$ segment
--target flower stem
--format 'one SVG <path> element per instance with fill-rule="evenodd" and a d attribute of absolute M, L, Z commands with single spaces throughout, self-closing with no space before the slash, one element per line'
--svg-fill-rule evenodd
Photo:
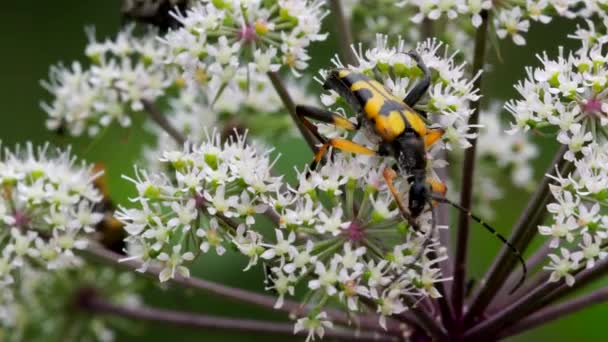
<path fill-rule="evenodd" d="M 608 259 L 605 259 L 592 268 L 584 270 L 578 273 L 575 277 L 576 281 L 571 287 L 563 282 L 547 282 L 543 285 L 532 290 L 509 306 L 500 311 L 495 315 L 470 329 L 465 335 L 466 339 L 475 340 L 479 338 L 486 338 L 499 335 L 502 327 L 519 321 L 543 307 L 553 302 L 558 300 L 595 280 L 608 272 Z"/>
<path fill-rule="evenodd" d="M 348 65 L 356 66 L 358 63 L 351 48 L 353 41 L 350 21 L 344 14 L 343 8 L 340 0 L 329 0 L 330 10 L 336 22 L 335 26 L 338 34 L 339 47 L 341 52 L 341 56 Z"/>
<path fill-rule="evenodd" d="M 503 338 L 515 335 L 534 328 L 565 316 L 608 300 L 608 288 L 603 288 L 599 290 L 569 301 L 554 305 L 539 311 L 525 318 L 501 333 L 498 337 Z"/>
<path fill-rule="evenodd" d="M 440 341 L 446 339 L 446 333 L 442 327 L 438 324 L 436 320 L 427 313 L 416 306 L 416 300 L 412 298 L 407 296 L 403 296 L 403 302 L 407 304 L 409 310 L 414 314 L 413 316 L 417 322 L 424 330 L 427 333 L 435 340 Z"/>
<path fill-rule="evenodd" d="M 161 309 L 145 306 L 124 306 L 111 303 L 94 294 L 94 290 L 87 289 L 81 292 L 80 297 L 81 308 L 96 314 L 106 314 L 139 320 L 165 323 L 208 330 L 227 330 L 231 332 L 254 333 L 277 335 L 294 336 L 293 324 L 289 323 L 244 319 L 236 319 L 178 311 Z M 376 333 L 351 331 L 339 328 L 325 330 L 325 336 L 338 340 L 351 341 L 396 341 L 396 337 L 380 336 Z M 307 333 L 303 331 L 300 335 Z M 82 292 L 86 292 L 83 296 Z"/>
<path fill-rule="evenodd" d="M 310 148 L 313 152 L 316 152 L 316 145 L 317 143 L 315 138 L 309 130 L 305 126 L 301 119 L 298 116 L 296 112 L 295 104 L 279 74 L 276 72 L 268 72 L 268 76 L 270 80 L 282 101 L 285 107 L 288 111 L 294 122 Z"/>
<path fill-rule="evenodd" d="M 142 102 L 145 110 L 153 121 L 167 133 L 182 147 L 186 141 L 186 137 L 169 122 L 164 114 L 156 107 L 154 103 L 147 100 L 143 100 Z"/>
<path fill-rule="evenodd" d="M 534 277 L 527 281 L 526 284 L 513 293 L 507 293 L 509 288 L 511 290 L 518 280 L 522 275 L 523 270 L 520 268 L 510 274 L 501 290 L 498 293 L 500 303 L 490 305 L 490 311 L 494 307 L 498 307 L 503 306 L 511 300 L 511 296 L 518 296 L 527 292 L 541 283 L 546 280 L 547 276 L 544 272 L 537 272 Z M 533 255 L 526 260 L 526 267 L 530 276 L 542 262 L 546 260 L 548 254 L 551 250 L 550 245 L 550 240 L 547 240 Z"/>
<path fill-rule="evenodd" d="M 458 233 L 454 263 L 454 279 L 452 289 L 452 307 L 455 317 L 455 332 L 456 337 L 461 336 L 463 331 L 462 322 L 464 294 L 464 286 L 466 275 L 466 261 L 469 230 L 469 214 L 461 212 L 459 216 L 458 225 Z M 470 209 L 473 190 L 473 182 L 475 162 L 476 144 L 477 139 L 475 138 L 470 141 L 471 145 L 465 152 L 461 182 L 462 186 L 460 201 L 460 205 L 466 209 Z M 475 46 L 472 75 L 478 75 L 484 68 L 489 12 L 485 10 L 481 11 L 482 21 L 481 25 L 477 28 L 475 38 Z M 470 125 L 477 125 L 479 120 L 479 113 L 481 101 L 481 97 L 471 104 L 471 108 L 473 112 L 468 123 Z M 475 78 L 474 89 L 481 89 L 482 74 Z"/>
<path fill-rule="evenodd" d="M 567 146 L 562 145 L 556 153 L 553 159 L 536 191 L 525 208 L 513 230 L 509 240 L 522 254 L 537 232 L 536 228 L 542 219 L 545 212 L 545 207 L 550 198 L 549 185 L 551 181 L 550 175 L 555 175 L 557 171 L 562 172 L 570 167 L 570 163 L 562 158 L 568 149 Z M 467 325 L 471 325 L 477 317 L 481 316 L 486 308 L 494 297 L 497 291 L 501 290 L 505 280 L 517 262 L 516 258 L 507 246 L 503 246 L 498 256 L 487 273 L 484 280 L 480 281 L 481 286 L 475 295 L 469 310 L 465 318 Z"/>
<path fill-rule="evenodd" d="M 283 306 L 279 309 L 274 308 L 276 298 L 274 297 L 246 290 L 231 287 L 210 281 L 194 277 L 186 278 L 178 276 L 168 281 L 185 287 L 200 290 L 222 297 L 240 302 L 247 303 L 273 310 L 280 310 L 298 316 L 306 315 L 313 308 L 305 306 L 298 302 L 285 299 Z M 124 256 L 91 242 L 86 250 L 83 252 L 104 262 L 117 266 L 132 270 L 136 270 L 141 267 L 141 263 L 135 260 L 118 261 L 124 257 Z M 360 327 L 368 330 L 383 331 L 378 322 L 378 317 L 375 315 L 362 315 L 354 317 L 349 317 L 343 312 L 339 310 L 330 309 L 325 310 L 332 321 L 347 325 L 354 320 L 358 323 Z M 147 275 L 157 278 L 161 268 L 151 265 L 143 272 Z"/>

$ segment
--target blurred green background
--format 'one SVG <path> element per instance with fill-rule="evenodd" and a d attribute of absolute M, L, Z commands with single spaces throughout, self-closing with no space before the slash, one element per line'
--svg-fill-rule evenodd
<path fill-rule="evenodd" d="M 76 153 L 91 162 L 103 161 L 107 166 L 112 196 L 118 202 L 124 203 L 130 194 L 131 186 L 120 178 L 120 174 L 130 174 L 144 143 L 153 139 L 141 130 L 138 119 L 130 129 L 112 129 L 102 138 L 92 143 L 89 139 L 75 139 L 56 136 L 44 128 L 45 113 L 40 109 L 39 101 L 50 98 L 38 81 L 47 78 L 49 65 L 62 61 L 67 64 L 74 60 L 83 60 L 83 50 L 86 43 L 84 26 L 95 25 L 98 38 L 114 35 L 120 24 L 120 0 L 56 0 L 52 1 L 4 1 L 0 9 L 0 118 L 0 139 L 5 147 L 29 141 L 39 144 L 48 141 L 59 146 L 72 145 Z M 536 53 L 547 50 L 554 56 L 558 45 L 575 45 L 564 37 L 576 27 L 573 23 L 557 20 L 548 25 L 532 25 L 526 47 L 517 47 L 507 41 L 501 44 L 502 62 L 497 62 L 492 70 L 487 73 L 483 86 L 487 98 L 509 99 L 515 95 L 513 84 L 524 76 L 524 65 L 537 65 Z M 269 313 L 251 306 L 230 302 L 177 288 L 161 289 L 151 284 L 145 294 L 145 300 L 152 305 L 230 316 L 282 319 L 282 315 Z M 608 313 L 608 305 L 600 305 L 511 340 L 516 341 L 532 341 L 540 339 L 600 341 L 605 339 L 601 325 Z M 268 337 L 225 333 L 212 333 L 158 325 L 134 324 L 119 333 L 119 340 L 140 340 L 159 341 L 178 337 L 180 341 L 267 341 Z M 246 273 L 240 272 L 244 265 L 242 259 L 233 255 L 222 259 L 204 258 L 197 266 L 197 275 L 233 286 L 262 291 L 262 273 L 259 268 Z M 478 279 L 489 265 L 500 245 L 492 236 L 474 226 L 469 257 L 472 267 L 471 276 Z M 507 189 L 506 198 L 497 204 L 497 216 L 493 223 L 506 235 L 526 201 L 527 194 Z M 292 172 L 292 164 L 302 165 L 310 159 L 310 153 L 300 140 L 294 139 L 277 147 L 282 156 L 279 167 L 286 172 Z M 327 42 L 313 45 L 311 70 L 315 71 L 326 64 L 330 56 L 335 53 L 335 39 L 333 34 Z M 541 153 L 535 162 L 537 180 L 541 177 L 556 148 L 548 139 L 536 138 L 541 147 Z M 332 16 L 325 21 L 326 27 L 331 27 Z"/>

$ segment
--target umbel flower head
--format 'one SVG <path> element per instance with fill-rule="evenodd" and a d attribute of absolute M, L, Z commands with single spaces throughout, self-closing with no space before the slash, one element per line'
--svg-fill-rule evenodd
<path fill-rule="evenodd" d="M 0 222 L 6 238 L 2 240 L 2 265 L 0 275 L 0 283 L 7 285 L 14 283 L 19 270 L 26 265 L 51 269 L 66 267 L 77 260 L 73 253 L 75 249 L 82 249 L 86 247 L 87 242 L 82 235 L 92 233 L 96 224 L 102 219 L 103 215 L 94 211 L 94 207 L 102 198 L 99 192 L 94 186 L 93 181 L 98 175 L 93 173 L 91 168 L 84 164 L 78 165 L 68 151 L 49 151 L 49 146 L 45 145 L 36 149 L 30 143 L 23 148 L 17 147 L 14 152 L 4 149 L 0 164 L 0 182 L 3 188 L 0 200 Z"/>
<path fill-rule="evenodd" d="M 563 175 L 552 177 L 557 183 L 550 188 L 554 199 L 553 203 L 548 204 L 547 209 L 553 216 L 553 223 L 547 226 L 539 226 L 539 233 L 550 238 L 550 247 L 557 251 L 550 255 L 550 264 L 544 268 L 551 271 L 551 281 L 557 281 L 564 278 L 568 285 L 574 285 L 573 274 L 581 269 L 594 267 L 597 262 L 605 258 L 608 254 L 605 242 L 608 237 L 608 216 L 604 208 L 608 197 L 608 147 L 605 142 L 601 144 L 595 142 L 583 147 L 574 161 L 575 170 Z"/>
<path fill-rule="evenodd" d="M 568 146 L 569 151 L 564 158 L 574 161 L 575 154 L 581 152 L 583 147 L 593 141 L 604 141 L 608 128 L 608 84 L 606 80 L 606 68 L 607 56 L 603 42 L 590 44 L 583 40 L 582 47 L 573 53 L 566 55 L 561 47 L 557 59 L 552 59 L 545 52 L 537 57 L 543 65 L 535 68 L 527 68 L 527 78 L 517 84 L 515 88 L 522 98 L 509 101 L 505 107 L 513 115 L 512 132 L 553 128 L 557 130 L 557 140 L 562 144 Z"/>
<path fill-rule="evenodd" d="M 603 2 L 594 0 L 590 1 L 578 0 L 568 1 L 530 0 L 518 2 L 510 1 L 470 0 L 405 0 L 396 2 L 396 6 L 408 8 L 414 11 L 411 17 L 412 22 L 419 24 L 425 19 L 436 21 L 442 18 L 446 18 L 452 21 L 462 18 L 467 18 L 475 29 L 482 24 L 482 16 L 488 16 L 489 11 L 493 17 L 493 27 L 499 39 L 511 38 L 516 45 L 525 45 L 526 41 L 523 35 L 529 30 L 531 21 L 546 24 L 552 21 L 553 17 L 563 17 L 571 19 L 580 18 L 605 17 Z M 461 22 L 459 26 L 460 30 L 468 26 Z"/>
<path fill-rule="evenodd" d="M 255 216 L 266 209 L 261 196 L 276 192 L 280 185 L 280 178 L 271 175 L 270 169 L 274 162 L 268 152 L 260 152 L 245 143 L 245 137 L 240 137 L 221 143 L 219 134 L 214 132 L 200 145 L 185 145 L 182 150 L 164 152 L 160 161 L 167 165 L 163 170 L 172 169 L 171 173 L 150 173 L 141 169 L 136 169 L 136 179 L 129 179 L 136 186 L 138 195 L 131 200 L 138 204 L 138 208 L 121 208 L 117 214 L 118 218 L 124 222 L 130 245 L 129 253 L 132 258 L 142 261 L 145 268 L 151 261 L 160 261 L 164 266 L 159 279 L 165 281 L 178 275 L 189 276 L 189 270 L 186 265 L 202 252 L 213 251 L 219 255 L 223 255 L 228 245 L 238 238 L 238 246 L 244 250 L 248 248 L 254 265 L 261 249 L 259 237 L 246 229 L 255 223 Z"/>
<path fill-rule="evenodd" d="M 86 248 L 95 227 L 104 216 L 94 210 L 103 198 L 92 182 L 100 175 L 93 172 L 93 168 L 84 164 L 78 164 L 69 151 L 53 150 L 47 145 L 37 148 L 29 143 L 14 150 L 4 149 L 0 159 L 0 182 L 2 189 L 0 196 L 0 228 L 2 232 L 0 266 L 0 328 L 12 342 L 27 339 L 36 329 L 40 329 L 39 322 L 44 321 L 46 337 L 61 335 L 70 324 L 83 324 L 78 337 L 93 336 L 101 340 L 106 340 L 113 335 L 102 318 L 77 320 L 56 314 L 65 310 L 64 306 L 72 300 L 76 289 L 84 281 L 105 289 L 110 297 L 124 299 L 130 290 L 131 276 L 124 275 L 119 287 L 116 282 L 119 277 L 111 270 L 100 271 L 87 265 L 74 253 Z"/>
<path fill-rule="evenodd" d="M 162 161 L 172 166 L 175 172 L 153 174 L 137 169 L 138 178 L 133 180 L 139 195 L 132 200 L 139 204 L 139 208 L 121 208 L 117 215 L 126 225 L 129 259 L 141 260 L 146 268 L 152 261 L 163 265 L 159 277 L 162 282 L 177 276 L 189 277 L 189 264 L 201 253 L 214 252 L 221 256 L 231 245 L 249 259 L 246 270 L 261 261 L 268 265 L 268 288 L 278 294 L 276 306 L 280 308 L 286 295 L 294 295 L 297 284 L 304 284 L 309 292 L 308 301 L 320 310 L 331 300 L 337 300 L 352 312 L 361 310 L 361 298 L 371 301 L 383 317 L 407 310 L 399 298 L 404 295 L 417 299 L 425 296 L 438 297 L 435 282 L 444 281 L 436 264 L 444 258 L 443 250 L 431 236 L 436 228 L 432 223 L 430 211 L 420 217 L 421 231 L 413 231 L 404 223 L 382 178 L 382 170 L 387 166 L 378 160 L 339 154 L 317 171 L 306 170 L 298 174 L 298 187 L 289 187 L 278 177 L 271 176 L 270 169 L 273 163 L 268 152 L 261 153 L 245 143 L 244 137 L 238 137 L 223 144 L 216 133 L 201 145 L 163 153 Z M 264 236 L 256 223 L 256 215 L 267 212 L 276 224 L 272 236 Z M 396 184 L 406 194 L 408 185 L 405 181 Z"/>
<path fill-rule="evenodd" d="M 171 50 L 171 54 L 167 61 L 180 66 L 186 79 L 191 80 L 200 80 L 202 75 L 206 75 L 210 78 L 217 77 L 224 82 L 230 79 L 239 67 L 249 65 L 255 70 L 261 73 L 276 71 L 283 65 L 289 67 L 295 75 L 306 68 L 310 59 L 307 50 L 311 42 L 324 40 L 327 35 L 320 33 L 322 19 L 329 13 L 323 8 L 324 0 L 295 0 L 252 1 L 230 0 L 216 1 L 202 0 L 196 2 L 184 13 L 177 12 L 173 14 L 182 27 L 167 34 L 163 40 Z"/>
<path fill-rule="evenodd" d="M 157 40 L 155 31 L 150 31 L 141 37 L 134 35 L 134 25 L 129 25 L 112 40 L 101 42 L 96 41 L 93 30 L 89 30 L 89 42 L 85 52 L 91 63 L 91 67 L 86 67 L 75 61 L 69 68 L 62 65 L 52 67 L 50 71 L 50 80 L 41 83 L 54 98 L 51 103 L 43 103 L 42 108 L 48 113 L 47 127 L 52 130 L 66 130 L 72 135 L 78 136 L 86 132 L 90 135 L 95 135 L 116 120 L 122 127 L 130 125 L 132 113 L 140 112 L 144 109 L 145 101 L 152 102 L 164 95 L 166 90 L 176 82 L 176 73 L 163 64 L 168 48 Z"/>

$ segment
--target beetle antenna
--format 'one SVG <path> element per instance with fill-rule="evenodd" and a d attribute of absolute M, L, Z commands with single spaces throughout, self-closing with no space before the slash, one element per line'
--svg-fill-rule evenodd
<path fill-rule="evenodd" d="M 514 293 L 522 285 L 527 275 L 527 269 L 525 261 L 519 250 L 512 244 L 502 235 L 498 232 L 494 228 L 472 213 L 471 211 L 464 208 L 458 204 L 446 198 L 435 196 L 431 196 L 432 199 L 438 202 L 448 204 L 461 211 L 465 213 L 474 220 L 481 225 L 487 230 L 494 235 L 506 245 L 507 245 L 514 255 L 515 254 L 517 256 L 522 266 L 523 271 L 522 276 L 519 281 L 515 286 L 509 293 L 510 294 Z"/>

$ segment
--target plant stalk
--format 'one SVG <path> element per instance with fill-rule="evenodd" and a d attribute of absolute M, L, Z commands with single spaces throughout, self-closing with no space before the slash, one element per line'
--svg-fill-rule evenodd
<path fill-rule="evenodd" d="M 168 134 L 176 141 L 178 145 L 183 146 L 187 140 L 185 136 L 178 130 L 168 121 L 166 116 L 162 113 L 160 111 L 153 102 L 146 100 L 142 100 L 143 105 L 145 110 L 148 114 L 151 119 Z"/>
<path fill-rule="evenodd" d="M 274 308 L 276 298 L 274 297 L 246 290 L 231 287 L 214 282 L 194 277 L 186 278 L 177 275 L 175 278 L 169 280 L 169 282 L 188 288 L 200 290 L 222 297 L 232 300 L 250 304 L 273 310 L 277 310 L 285 312 L 291 315 L 302 316 L 306 315 L 312 308 L 295 301 L 285 299 L 283 306 L 278 309 Z M 97 244 L 90 242 L 88 248 L 82 252 L 106 263 L 132 270 L 138 270 L 141 266 L 141 262 L 134 260 L 128 260 L 120 261 L 124 256 L 107 249 Z M 332 321 L 347 325 L 353 322 L 357 324 L 363 329 L 378 331 L 384 331 L 379 325 L 377 315 L 373 314 L 350 317 L 340 310 L 334 309 L 325 310 Z M 150 265 L 143 273 L 157 279 L 160 272 L 160 268 L 154 265 Z"/>
<path fill-rule="evenodd" d="M 96 314 L 105 314 L 138 320 L 165 323 L 208 330 L 227 330 L 232 332 L 266 334 L 273 335 L 283 335 L 287 337 L 295 336 L 293 324 L 289 323 L 244 319 L 236 319 L 185 312 L 161 309 L 145 306 L 129 306 L 117 305 L 104 300 L 96 295 L 82 294 L 87 298 L 81 298 L 81 308 Z M 368 332 L 350 331 L 346 329 L 340 328 L 336 329 L 326 329 L 325 337 L 343 341 L 397 341 L 396 337 L 386 335 L 382 336 L 375 332 Z M 301 331 L 297 335 L 306 335 L 308 331 Z"/>
<path fill-rule="evenodd" d="M 330 9 L 334 19 L 335 19 L 339 45 L 341 56 L 347 65 L 357 66 L 358 62 L 351 48 L 353 43 L 351 24 L 350 19 L 345 16 L 342 5 L 340 0 L 328 0 Z"/>
<path fill-rule="evenodd" d="M 466 261 L 468 245 L 469 227 L 469 214 L 462 212 L 459 214 L 458 227 L 458 234 L 454 259 L 454 278 L 452 286 L 452 308 L 454 312 L 454 329 L 453 333 L 457 339 L 462 336 L 463 330 L 462 317 L 463 313 L 464 291 L 464 287 L 466 279 Z M 465 152 L 461 181 L 462 187 L 460 201 L 460 205 L 466 209 L 470 209 L 473 192 L 473 183 L 475 162 L 476 146 L 477 139 L 475 138 L 470 141 L 471 145 Z M 482 23 L 477 29 L 475 37 L 475 46 L 472 75 L 476 75 L 485 68 L 484 67 L 489 16 L 489 12 L 484 10 L 480 13 L 482 17 Z M 478 100 L 472 103 L 471 107 L 473 111 L 468 123 L 470 125 L 477 125 L 479 120 L 479 115 L 481 100 L 481 96 Z M 483 75 L 479 75 L 474 84 L 474 88 L 481 89 Z"/>
<path fill-rule="evenodd" d="M 537 232 L 536 227 L 544 214 L 546 206 L 550 198 L 549 185 L 552 179 L 547 175 L 556 175 L 556 172 L 562 172 L 570 167 L 569 163 L 562 158 L 569 147 L 561 145 L 554 157 L 535 193 L 520 216 L 512 232 L 509 240 L 522 254 Z M 481 286 L 474 296 L 469 310 L 466 315 L 465 320 L 467 326 L 471 326 L 477 318 L 481 316 L 497 292 L 502 288 L 505 280 L 515 265 L 517 260 L 515 256 L 505 244 L 502 248 L 498 256 L 485 276 L 480 282 Z"/>
<path fill-rule="evenodd" d="M 601 289 L 578 298 L 548 307 L 537 312 L 525 318 L 502 332 L 498 337 L 503 338 L 516 335 L 552 321 L 574 313 L 581 310 L 603 302 L 608 301 L 608 288 L 603 288 Z"/>
<path fill-rule="evenodd" d="M 286 87 L 286 86 L 280 76 L 277 72 L 268 72 L 268 76 L 272 83 L 280 98 L 291 117 L 294 122 L 307 143 L 312 152 L 315 153 L 317 149 L 316 146 L 317 142 L 315 138 L 311 132 L 306 128 L 302 121 L 298 116 L 296 112 L 295 104 Z"/>
<path fill-rule="evenodd" d="M 493 316 L 473 327 L 465 333 L 465 338 L 473 340 L 480 338 L 487 338 L 491 336 L 498 336 L 501 332 L 502 327 L 519 321 L 545 306 L 560 299 L 604 275 L 608 272 L 608 259 L 606 259 L 596 264 L 593 268 L 580 271 L 575 277 L 575 282 L 572 286 L 568 286 L 564 281 L 554 282 L 548 282 L 543 285 L 536 288 L 517 300 L 511 305 L 503 309 Z"/>

